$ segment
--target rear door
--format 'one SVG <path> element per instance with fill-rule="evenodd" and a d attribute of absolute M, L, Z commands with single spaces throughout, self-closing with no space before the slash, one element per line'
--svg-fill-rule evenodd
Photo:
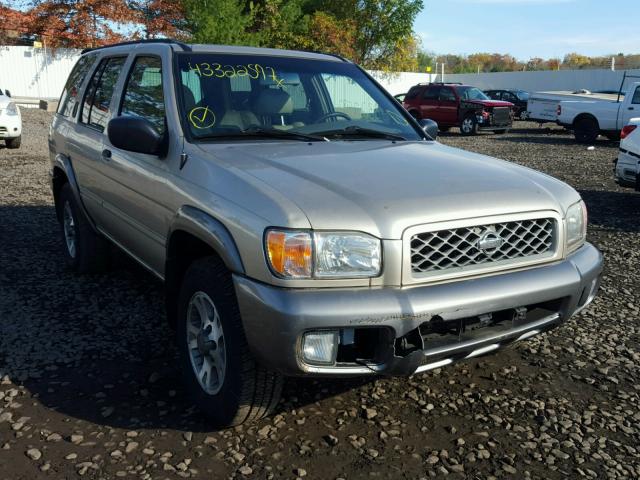
<path fill-rule="evenodd" d="M 102 208 L 102 201 L 109 188 L 108 184 L 105 180 L 105 159 L 102 154 L 103 148 L 104 133 L 113 106 L 112 101 L 116 85 L 127 56 L 102 57 L 93 73 L 86 88 L 82 101 L 78 106 L 80 111 L 78 121 L 67 132 L 67 141 L 69 154 L 80 188 L 81 197 L 90 214 L 95 222 L 99 227 L 103 225 L 105 220 Z"/>
<path fill-rule="evenodd" d="M 422 97 L 420 100 L 420 110 L 421 118 L 428 118 L 440 123 L 439 113 L 438 111 L 440 86 L 428 86 L 423 92 Z"/>

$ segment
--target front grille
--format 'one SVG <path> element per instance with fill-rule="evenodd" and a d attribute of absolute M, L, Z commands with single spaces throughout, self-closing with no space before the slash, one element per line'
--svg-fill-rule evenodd
<path fill-rule="evenodd" d="M 526 220 L 505 222 L 486 225 L 474 226 L 420 233 L 412 236 L 410 241 L 411 255 L 411 266 L 413 274 L 428 274 L 449 271 L 453 269 L 472 269 L 478 267 L 488 267 L 550 257 L 554 255 L 557 231 L 556 222 L 552 217 Z"/>
<path fill-rule="evenodd" d="M 0 125 L 0 132 L 5 133 L 7 132 L 7 128 L 5 127 L 1 127 Z"/>
<path fill-rule="evenodd" d="M 510 108 L 506 107 L 495 107 L 493 110 L 493 123 L 500 125 L 504 124 L 508 124 L 510 120 Z"/>

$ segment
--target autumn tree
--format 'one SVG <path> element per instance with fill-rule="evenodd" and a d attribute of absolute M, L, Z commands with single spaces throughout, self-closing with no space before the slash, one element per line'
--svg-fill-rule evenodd
<path fill-rule="evenodd" d="M 188 37 L 186 32 L 187 24 L 184 17 L 183 0 L 128 0 L 128 5 L 131 10 L 131 22 L 137 25 L 135 34 L 133 36 L 147 39 L 161 37 L 167 37 L 179 39 L 184 39 Z"/>

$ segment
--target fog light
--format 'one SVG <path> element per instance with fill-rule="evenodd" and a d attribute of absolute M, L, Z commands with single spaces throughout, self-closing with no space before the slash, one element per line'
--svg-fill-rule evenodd
<path fill-rule="evenodd" d="M 335 363 L 338 344 L 338 331 L 313 331 L 305 334 L 303 338 L 303 358 L 306 363 L 315 364 L 331 365 Z"/>

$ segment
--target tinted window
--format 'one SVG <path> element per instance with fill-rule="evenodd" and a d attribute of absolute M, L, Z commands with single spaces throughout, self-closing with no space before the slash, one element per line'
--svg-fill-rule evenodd
<path fill-rule="evenodd" d="M 110 107 L 111 100 L 118 77 L 126 58 L 127 57 L 115 57 L 113 58 L 103 59 L 93 75 L 84 97 L 84 102 L 82 110 L 82 122 L 103 132 L 111 116 Z"/>
<path fill-rule="evenodd" d="M 439 98 L 442 101 L 456 101 L 456 98 L 454 93 L 451 89 L 446 87 L 442 87 L 440 91 Z"/>
<path fill-rule="evenodd" d="M 485 94 L 490 98 L 496 100 L 500 100 L 501 96 L 500 92 L 498 91 L 485 91 Z"/>
<path fill-rule="evenodd" d="M 132 68 L 124 90 L 122 105 L 120 114 L 145 118 L 152 123 L 158 133 L 163 135 L 165 128 L 165 110 L 162 83 L 162 66 L 161 59 L 157 57 L 137 57 Z"/>
<path fill-rule="evenodd" d="M 417 97 L 420 91 L 421 87 L 412 87 L 406 95 L 405 100 L 408 100 Z"/>
<path fill-rule="evenodd" d="M 77 97 L 81 86 L 95 60 L 95 55 L 87 55 L 80 58 L 72 70 L 64 87 L 59 103 L 57 113 L 66 116 L 76 116 L 78 101 Z"/>
<path fill-rule="evenodd" d="M 437 100 L 439 96 L 440 88 L 441 87 L 430 87 L 425 90 L 425 91 L 423 95 L 423 99 L 433 100 Z"/>
<path fill-rule="evenodd" d="M 637 87 L 632 98 L 631 104 L 640 104 L 640 87 Z"/>

